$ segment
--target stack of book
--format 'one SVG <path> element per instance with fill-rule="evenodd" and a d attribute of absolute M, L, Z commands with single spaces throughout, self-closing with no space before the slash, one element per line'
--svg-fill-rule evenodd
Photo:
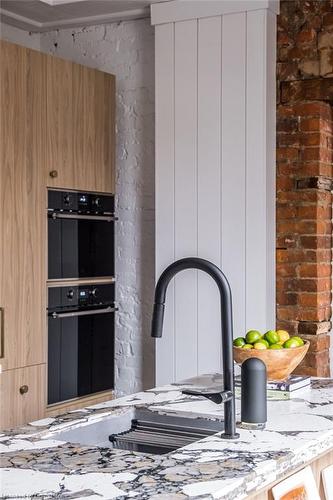
<path fill-rule="evenodd" d="M 290 399 L 294 397 L 300 396 L 299 391 L 309 388 L 311 383 L 311 376 L 291 375 L 284 381 L 267 381 L 267 400 L 285 400 Z M 240 397 L 241 391 L 241 379 L 240 375 L 235 377 L 235 391 L 236 397 Z"/>

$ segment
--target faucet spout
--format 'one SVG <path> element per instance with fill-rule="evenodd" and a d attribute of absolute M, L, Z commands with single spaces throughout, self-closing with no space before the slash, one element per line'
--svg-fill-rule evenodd
<path fill-rule="evenodd" d="M 155 338 L 160 338 L 162 335 L 166 294 L 168 286 L 172 278 L 179 272 L 188 269 L 196 269 L 205 272 L 212 277 L 217 285 L 220 294 L 221 308 L 222 360 L 223 358 L 223 382 L 224 386 L 223 391 L 228 392 L 229 396 L 224 402 L 225 414 L 225 431 L 221 436 L 229 439 L 233 439 L 239 436 L 236 432 L 235 413 L 234 376 L 232 343 L 233 339 L 232 314 L 232 299 L 230 286 L 227 279 L 221 270 L 214 264 L 206 260 L 195 257 L 191 257 L 178 260 L 166 268 L 161 275 L 156 285 L 151 334 Z"/>

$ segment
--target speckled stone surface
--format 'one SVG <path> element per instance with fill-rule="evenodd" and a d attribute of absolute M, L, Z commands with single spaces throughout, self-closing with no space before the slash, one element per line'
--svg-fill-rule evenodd
<path fill-rule="evenodd" d="M 97 423 L 97 428 L 105 424 L 112 434 L 112 422 L 130 420 L 134 407 L 144 407 L 156 412 L 194 418 L 201 417 L 223 421 L 223 408 L 205 399 L 185 396 L 181 392 L 182 387 L 203 388 L 221 388 L 220 376 L 213 374 L 195 378 L 181 383 L 158 388 L 61 415 L 55 418 L 44 419 L 0 435 L 0 488 L 1 498 L 54 498 L 96 500 L 117 498 L 121 499 L 130 498 L 168 500 L 189 498 L 198 499 L 241 499 L 279 478 L 294 468 L 311 460 L 322 453 L 333 449 L 333 379 L 312 379 L 311 388 L 298 391 L 290 400 L 268 401 L 268 421 L 265 431 L 252 431 L 239 428 L 240 438 L 234 441 L 221 439 L 218 433 L 162 456 L 113 449 L 107 446 L 107 432 L 101 443 L 85 444 L 60 440 L 64 433 L 87 432 Z M 237 412 L 239 416 L 241 401 L 237 400 Z"/>

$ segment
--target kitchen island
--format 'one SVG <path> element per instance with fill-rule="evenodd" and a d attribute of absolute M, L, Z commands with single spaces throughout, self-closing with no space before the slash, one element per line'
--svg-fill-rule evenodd
<path fill-rule="evenodd" d="M 221 387 L 220 375 L 212 374 L 187 380 L 181 383 L 156 388 L 64 414 L 54 418 L 47 418 L 10 431 L 3 432 L 0 436 L 1 465 L 0 474 L 0 498 L 82 498 L 92 500 L 117 498 L 160 499 L 239 499 L 249 497 L 265 498 L 270 485 L 306 464 L 323 456 L 332 457 L 333 445 L 333 379 L 312 379 L 311 388 L 299 390 L 290 400 L 268 401 L 268 421 L 265 431 L 255 431 L 238 428 L 239 440 L 223 440 L 216 434 L 164 455 L 155 455 L 110 448 L 107 444 L 108 434 L 112 434 L 112 422 L 125 420 L 134 407 L 147 408 L 155 412 L 197 418 L 223 420 L 223 407 L 206 399 L 187 396 L 181 393 L 182 388 L 200 389 L 209 387 L 217 389 Z M 106 425 L 109 432 L 97 440 L 89 432 L 92 427 L 102 429 Z M 74 436 L 86 433 L 85 444 L 64 439 L 65 434 Z M 238 419 L 240 414 L 240 400 L 236 400 Z"/>

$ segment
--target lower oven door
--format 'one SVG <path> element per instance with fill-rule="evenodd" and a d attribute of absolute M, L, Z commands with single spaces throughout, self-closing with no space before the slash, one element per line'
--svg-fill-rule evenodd
<path fill-rule="evenodd" d="M 48 405 L 71 399 L 114 388 L 114 308 L 110 306 L 105 308 L 90 310 L 84 310 L 69 312 L 50 313 L 48 321 Z"/>

